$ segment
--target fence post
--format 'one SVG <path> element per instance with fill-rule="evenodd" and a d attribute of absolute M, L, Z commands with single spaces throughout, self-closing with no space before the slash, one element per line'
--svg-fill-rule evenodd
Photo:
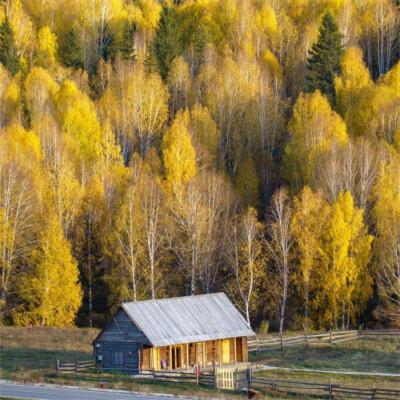
<path fill-rule="evenodd" d="M 330 343 L 332 346 L 332 327 L 330 327 L 330 333 L 329 331 L 330 335 Z"/>
<path fill-rule="evenodd" d="M 304 332 L 305 332 L 305 336 L 307 347 L 309 346 L 309 341 L 307 333 L 307 328 L 305 324 L 303 324 Z"/>
<path fill-rule="evenodd" d="M 283 331 L 280 335 L 280 342 L 281 350 L 282 352 L 284 347 L 283 344 L 284 344 L 283 339 Z"/>
<path fill-rule="evenodd" d="M 276 387 L 275 374 L 272 380 L 272 391 L 275 391 Z"/>
<path fill-rule="evenodd" d="M 376 391 L 375 382 L 373 385 L 373 388 L 371 392 L 371 399 L 374 400 L 376 397 Z"/>
<path fill-rule="evenodd" d="M 329 398 L 330 400 L 334 397 L 331 396 L 333 396 L 332 389 L 332 384 L 330 381 L 329 386 Z"/>
<path fill-rule="evenodd" d="M 75 364 L 75 372 L 77 376 L 78 373 L 78 361 L 76 361 Z"/>
<path fill-rule="evenodd" d="M 60 363 L 58 359 L 57 358 L 56 367 L 56 376 L 58 376 L 59 364 Z"/>
<path fill-rule="evenodd" d="M 362 338 L 361 337 L 361 335 L 362 325 L 359 325 L 358 330 L 358 339 Z"/>

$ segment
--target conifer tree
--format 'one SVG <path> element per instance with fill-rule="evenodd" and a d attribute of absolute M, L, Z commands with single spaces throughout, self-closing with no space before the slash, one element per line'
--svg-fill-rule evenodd
<path fill-rule="evenodd" d="M 14 34 L 9 20 L 7 16 L 6 16 L 3 22 L 0 26 L 0 62 L 14 75 L 18 71 L 19 67 L 19 57 L 14 38 Z"/>
<path fill-rule="evenodd" d="M 307 63 L 306 88 L 307 92 L 312 92 L 318 89 L 329 97 L 331 101 L 334 99 L 334 77 L 340 74 L 340 59 L 343 51 L 342 40 L 342 36 L 336 23 L 331 14 L 327 13 L 323 18 L 319 33 L 318 41 L 312 46 Z"/>
<path fill-rule="evenodd" d="M 79 281 L 79 272 L 77 264 L 71 253 L 70 245 L 64 236 L 59 222 L 55 216 L 50 216 L 49 221 L 40 236 L 38 246 L 32 253 L 33 266 L 19 281 L 19 295 L 25 304 L 22 310 L 14 314 L 14 322 L 18 325 L 24 326 L 31 325 L 54 326 L 60 327 L 74 325 L 76 314 L 81 304 L 82 293 Z"/>
<path fill-rule="evenodd" d="M 80 40 L 76 31 L 73 27 L 65 35 L 60 43 L 59 52 L 59 56 L 64 65 L 68 67 L 79 68 L 83 68 L 83 53 Z"/>
<path fill-rule="evenodd" d="M 133 35 L 136 31 L 137 29 L 136 25 L 129 22 L 126 22 L 124 26 L 122 41 L 121 43 L 120 50 L 122 56 L 125 60 L 134 61 L 136 58 L 136 52 L 133 40 Z"/>
<path fill-rule="evenodd" d="M 167 78 L 170 66 L 174 58 L 181 54 L 181 38 L 179 33 L 179 29 L 176 10 L 172 7 L 164 6 L 153 43 L 155 56 L 157 61 L 159 72 L 163 79 Z"/>

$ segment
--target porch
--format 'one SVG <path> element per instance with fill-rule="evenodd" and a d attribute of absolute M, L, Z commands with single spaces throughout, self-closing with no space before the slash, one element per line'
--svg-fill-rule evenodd
<path fill-rule="evenodd" d="M 141 371 L 184 370 L 192 370 L 196 364 L 202 369 L 212 369 L 217 366 L 247 362 L 247 337 L 238 337 L 236 338 L 222 339 L 158 347 L 144 347 L 140 353 L 140 361 Z"/>

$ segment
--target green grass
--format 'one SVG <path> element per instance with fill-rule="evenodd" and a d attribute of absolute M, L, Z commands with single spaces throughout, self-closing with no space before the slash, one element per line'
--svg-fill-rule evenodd
<path fill-rule="evenodd" d="M 342 343 L 331 346 L 315 347 L 308 348 L 304 346 L 287 348 L 282 351 L 278 350 L 264 352 L 257 355 L 252 354 L 251 359 L 267 365 L 280 367 L 302 369 L 311 369 L 331 371 L 375 372 L 392 373 L 400 373 L 400 338 L 396 337 L 380 338 L 356 340 Z M 400 378 L 395 377 L 344 375 L 298 371 L 272 370 L 263 370 L 255 374 L 272 378 L 327 383 L 333 383 L 362 388 L 369 388 L 375 386 L 381 388 L 395 388 L 400 390 Z"/>
<path fill-rule="evenodd" d="M 266 370 L 262 371 L 255 372 L 256 376 L 261 376 L 278 379 L 287 380 L 303 381 L 307 382 L 340 384 L 340 385 L 358 388 L 364 388 L 366 389 L 375 387 L 385 389 L 395 389 L 400 390 L 400 379 L 392 377 L 375 377 L 365 376 L 345 375 L 325 374 L 296 371 L 281 371 Z"/>
<path fill-rule="evenodd" d="M 14 397 L 0 397 L 0 400 L 11 400 L 9 399 L 16 400 L 25 400 L 23 399 L 16 398 Z"/>
<path fill-rule="evenodd" d="M 292 347 L 282 350 L 267 351 L 257 355 L 253 353 L 250 358 L 254 361 L 261 361 L 268 365 L 292 368 L 301 368 L 331 370 L 395 373 L 400 373 L 400 338 L 396 337 L 387 337 L 389 338 L 371 339 L 364 339 L 341 343 L 332 346 L 316 347 L 307 348 L 306 346 Z"/>

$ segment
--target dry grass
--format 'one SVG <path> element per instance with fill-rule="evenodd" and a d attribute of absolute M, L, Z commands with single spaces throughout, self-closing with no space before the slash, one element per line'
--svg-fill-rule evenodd
<path fill-rule="evenodd" d="M 50 351 L 54 350 L 59 351 L 91 352 L 92 350 L 91 344 L 99 331 L 98 329 L 84 328 L 53 328 L 39 327 L 25 328 L 0 326 L 0 342 L 2 347 L 12 348 L 43 349 Z"/>
<path fill-rule="evenodd" d="M 44 328 L 38 327 L 32 328 L 0 327 L 0 341 L 1 345 L 0 358 L 0 376 L 5 379 L 14 379 L 30 381 L 43 381 L 46 375 L 53 373 L 57 359 L 67 362 L 90 359 L 92 358 L 92 353 L 91 342 L 98 333 L 98 329 L 83 329 L 73 328 L 69 329 L 51 328 Z"/>

